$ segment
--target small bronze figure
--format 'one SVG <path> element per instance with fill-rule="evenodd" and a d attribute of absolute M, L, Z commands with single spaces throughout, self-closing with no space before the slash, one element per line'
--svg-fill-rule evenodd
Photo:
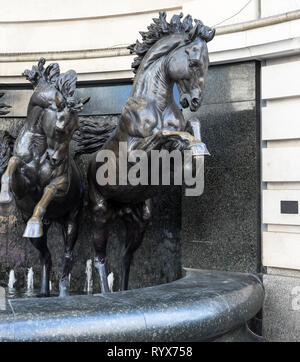
<path fill-rule="evenodd" d="M 37 66 L 33 66 L 31 70 L 26 70 L 24 74 L 34 87 L 34 91 L 30 99 L 27 112 L 27 119 L 14 144 L 13 155 L 10 159 L 1 180 L 0 206 L 3 214 L 8 212 L 13 198 L 28 220 L 23 236 L 29 238 L 32 244 L 39 250 L 42 267 L 42 277 L 41 296 L 49 296 L 49 282 L 51 267 L 51 256 L 47 246 L 47 232 L 52 221 L 58 221 L 62 226 L 65 245 L 62 276 L 60 282 L 60 296 L 68 295 L 69 283 L 69 276 L 72 266 L 72 253 L 77 238 L 78 228 L 78 219 L 83 197 L 83 186 L 79 171 L 75 163 L 69 154 L 69 144 L 75 131 L 79 128 L 78 114 L 89 99 L 77 100 L 74 96 L 77 78 L 75 71 L 71 70 L 63 74 L 60 73 L 59 65 L 55 63 L 44 68 L 45 59 L 41 58 Z"/>
<path fill-rule="evenodd" d="M 9 113 L 11 111 L 8 109 L 12 107 L 8 105 L 7 105 L 4 103 L 0 103 L 0 116 L 3 115 L 5 115 Z M 4 96 L 4 93 L 0 93 L 0 98 Z"/>
<path fill-rule="evenodd" d="M 166 20 L 166 12 L 161 12 L 158 19 L 154 19 L 147 32 L 141 32 L 143 43 L 138 41 L 128 48 L 137 55 L 132 66 L 136 74 L 130 96 L 122 111 L 120 123 L 113 131 L 111 125 L 98 126 L 89 122 L 83 123 L 77 136 L 80 146 L 80 153 L 91 152 L 102 149 L 113 151 L 116 157 L 117 179 L 116 185 L 108 185 L 100 186 L 96 179 L 98 167 L 102 164 L 96 160 L 98 154 L 94 155 L 89 165 L 88 174 L 89 194 L 93 216 L 93 241 L 95 249 L 95 266 L 99 270 L 102 291 L 107 293 L 108 289 L 105 265 L 106 257 L 106 250 L 109 228 L 109 222 L 117 216 L 121 216 L 125 223 L 127 232 L 125 247 L 122 264 L 122 290 L 127 290 L 130 266 L 133 255 L 142 242 L 144 233 L 151 217 L 151 204 L 150 200 L 158 191 L 157 186 L 147 185 L 125 185 L 119 181 L 119 148 L 120 142 L 127 142 L 127 154 L 133 150 L 145 150 L 150 157 L 151 150 L 174 149 L 184 150 L 189 149 L 193 151 L 195 155 L 203 154 L 204 144 L 196 137 L 200 134 L 198 126 L 187 124 L 173 97 L 173 87 L 176 82 L 180 93 L 180 104 L 185 108 L 189 106 L 191 111 L 196 111 L 200 106 L 202 100 L 206 74 L 209 62 L 207 44 L 214 37 L 215 31 L 188 15 L 181 22 L 182 14 L 173 16 L 169 24 Z M 193 135 L 186 131 L 192 129 Z M 128 163 L 128 170 L 133 166 Z"/>

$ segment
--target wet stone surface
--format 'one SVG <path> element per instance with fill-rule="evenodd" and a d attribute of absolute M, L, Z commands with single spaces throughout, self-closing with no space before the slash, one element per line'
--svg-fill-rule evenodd
<path fill-rule="evenodd" d="M 170 341 L 196 341 L 211 340 L 242 327 L 261 309 L 264 295 L 262 284 L 254 275 L 246 274 L 192 270 L 188 270 L 184 278 L 167 284 L 136 290 L 87 296 L 77 296 L 65 298 L 48 298 L 14 299 L 10 301 L 14 312 L 14 318 L 12 322 L 9 312 L 0 316 L 0 338 L 21 341 L 153 341 L 157 342 Z M 13 326 L 15 334 L 1 334 L 4 329 Z M 238 336 L 230 337 L 237 341 Z"/>

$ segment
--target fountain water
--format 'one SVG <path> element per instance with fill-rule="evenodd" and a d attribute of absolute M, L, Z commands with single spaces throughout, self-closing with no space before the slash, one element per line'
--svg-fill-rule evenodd
<path fill-rule="evenodd" d="M 5 290 L 4 288 L 0 286 L 0 311 L 3 310 L 7 309 L 6 308 L 6 295 Z"/>
<path fill-rule="evenodd" d="M 114 275 L 112 271 L 108 276 L 107 278 L 108 284 L 108 285 L 110 292 L 114 292 L 113 291 Z"/>
<path fill-rule="evenodd" d="M 93 288 L 92 268 L 92 261 L 90 258 L 86 263 L 86 281 L 85 290 L 88 294 L 92 292 Z"/>
<path fill-rule="evenodd" d="M 9 276 L 8 287 L 9 291 L 12 290 L 14 290 L 14 285 L 16 281 L 14 270 L 10 270 Z"/>
<path fill-rule="evenodd" d="M 34 280 L 33 278 L 34 274 L 33 269 L 32 267 L 28 269 L 27 280 L 27 294 L 32 294 L 34 289 Z"/>

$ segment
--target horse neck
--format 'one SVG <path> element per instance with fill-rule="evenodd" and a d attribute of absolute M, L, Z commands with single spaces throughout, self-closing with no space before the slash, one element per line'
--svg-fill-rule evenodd
<path fill-rule="evenodd" d="M 77 117 L 77 115 L 75 116 L 74 114 L 74 118 L 73 118 L 68 121 L 75 127 L 69 128 L 61 135 L 60 134 L 55 132 L 56 125 L 55 122 L 50 124 L 48 129 L 44 130 L 48 137 L 47 136 L 48 147 L 53 148 L 55 151 L 64 152 L 65 156 L 65 160 L 67 161 L 70 149 L 70 145 L 72 137 L 77 128 L 75 125 L 76 121 L 75 117 Z"/>
<path fill-rule="evenodd" d="M 136 77 L 130 96 L 134 98 L 138 98 L 149 99 L 155 100 L 157 106 L 162 113 L 171 102 L 173 98 L 173 89 L 174 83 L 169 77 L 167 73 L 167 57 L 163 56 L 154 62 L 146 69 L 144 69 L 143 62 L 142 63 Z"/>
<path fill-rule="evenodd" d="M 39 123 L 43 113 L 47 108 L 44 108 L 40 101 L 39 96 L 42 87 L 46 86 L 45 82 L 40 80 L 38 84 L 35 89 L 35 90 L 30 99 L 27 109 L 27 116 L 26 121 L 27 127 L 33 131 L 38 123 Z"/>

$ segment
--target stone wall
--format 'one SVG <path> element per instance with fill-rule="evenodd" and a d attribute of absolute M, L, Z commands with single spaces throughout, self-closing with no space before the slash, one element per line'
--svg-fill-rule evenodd
<path fill-rule="evenodd" d="M 263 310 L 263 334 L 267 341 L 278 342 L 300 342 L 300 274 L 298 270 L 293 270 L 295 271 L 273 268 L 268 268 L 268 274 L 263 275 L 263 280 L 265 291 L 265 298 Z"/>
<path fill-rule="evenodd" d="M 260 111 L 259 78 L 260 71 L 259 64 L 252 62 L 223 65 L 210 67 L 205 92 L 203 104 L 195 114 L 185 111 L 185 118 L 200 117 L 202 138 L 206 144 L 212 156 L 205 157 L 205 181 L 204 194 L 199 197 L 186 197 L 183 201 L 183 266 L 204 269 L 210 269 L 245 272 L 256 272 L 260 270 L 261 263 L 260 248 L 260 128 L 259 115 Z"/>

